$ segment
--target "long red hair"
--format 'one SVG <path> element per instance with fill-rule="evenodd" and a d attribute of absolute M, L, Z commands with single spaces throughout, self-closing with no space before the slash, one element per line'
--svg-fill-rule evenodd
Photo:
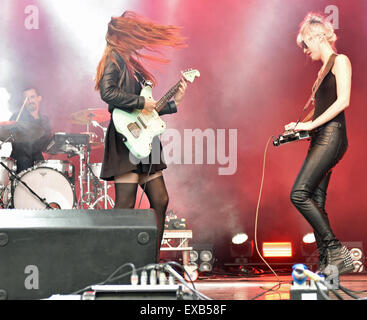
<path fill-rule="evenodd" d="M 141 53 L 140 50 L 145 49 L 151 52 L 157 52 L 157 46 L 168 46 L 177 48 L 184 46 L 184 39 L 180 34 L 180 27 L 169 25 L 159 25 L 154 23 L 143 17 L 138 16 L 135 12 L 127 11 L 119 17 L 112 17 L 108 25 L 108 30 L 106 36 L 106 40 L 107 44 L 103 55 L 98 65 L 97 70 L 95 90 L 100 90 L 100 82 L 103 76 L 106 65 L 109 58 L 119 69 L 119 66 L 112 54 L 114 52 L 119 54 L 126 64 L 128 69 L 132 74 L 136 72 L 141 74 L 145 80 L 149 80 L 156 84 L 156 80 L 152 74 L 143 66 L 141 60 L 146 59 L 157 62 L 166 63 L 170 61 L 166 59 L 148 54 Z"/>

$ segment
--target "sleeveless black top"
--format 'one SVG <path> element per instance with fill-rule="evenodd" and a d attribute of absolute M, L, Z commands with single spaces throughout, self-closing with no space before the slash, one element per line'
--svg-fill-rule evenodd
<path fill-rule="evenodd" d="M 336 78 L 330 68 L 330 70 L 323 80 L 321 84 L 316 92 L 315 97 L 315 110 L 314 114 L 313 119 L 314 120 L 327 110 L 337 99 L 337 95 Z M 334 118 L 329 122 L 339 122 L 345 128 L 345 115 L 344 111 L 341 112 Z"/>

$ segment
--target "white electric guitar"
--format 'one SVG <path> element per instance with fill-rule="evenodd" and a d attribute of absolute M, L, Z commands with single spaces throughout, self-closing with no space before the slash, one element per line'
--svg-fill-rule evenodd
<path fill-rule="evenodd" d="M 166 125 L 163 120 L 159 117 L 158 113 L 178 91 L 180 86 L 180 80 L 158 101 L 156 109 L 151 112 L 150 113 L 144 110 L 136 109 L 131 112 L 127 112 L 117 108 L 115 108 L 112 114 L 113 123 L 117 131 L 127 139 L 124 142 L 132 154 L 136 157 L 140 159 L 147 157 L 151 153 L 152 147 L 152 141 L 154 137 L 163 133 L 166 129 Z M 183 78 L 192 83 L 195 79 L 195 78 L 200 76 L 200 72 L 197 70 L 190 69 L 182 73 Z M 152 87 L 148 85 L 142 88 L 140 95 L 146 97 L 152 98 Z"/>

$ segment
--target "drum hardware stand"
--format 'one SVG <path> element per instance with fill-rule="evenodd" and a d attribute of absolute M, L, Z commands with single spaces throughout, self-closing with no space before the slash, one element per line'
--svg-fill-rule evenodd
<path fill-rule="evenodd" d="M 95 209 L 98 203 L 102 200 L 104 200 L 104 208 L 108 210 L 108 203 L 112 207 L 114 207 L 114 202 L 112 198 L 108 194 L 108 182 L 104 180 L 103 187 L 99 178 L 94 173 L 90 167 L 90 146 L 88 146 L 86 153 L 87 156 L 80 160 L 81 169 L 84 161 L 85 165 L 85 171 L 81 172 L 80 180 L 81 186 L 81 199 L 80 206 L 84 203 L 88 206 L 89 209 Z M 91 123 L 93 126 L 102 129 L 103 133 L 103 143 L 106 135 L 107 128 L 103 127 L 96 121 L 92 120 Z M 82 177 L 86 174 L 87 182 L 87 192 L 84 194 L 82 187 Z M 94 198 L 94 202 L 91 201 L 91 196 L 92 194 L 90 186 L 92 178 L 98 188 L 94 188 L 94 192 L 93 194 Z M 87 127 L 87 133 L 90 127 L 88 122 Z M 87 200 L 85 201 L 82 199 L 87 195 Z M 102 195 L 100 196 L 97 199 L 97 195 Z"/>
<path fill-rule="evenodd" d="M 21 178 L 17 175 L 1 161 L 0 160 L 0 165 L 2 166 L 10 173 L 11 177 L 18 181 L 22 184 L 41 202 L 45 205 L 47 209 L 53 209 L 46 200 L 42 198 L 31 189 L 25 182 L 21 180 Z"/>
<path fill-rule="evenodd" d="M 103 183 L 103 195 L 97 199 L 93 205 L 93 207 L 100 201 L 103 199 L 104 199 L 104 206 L 106 210 L 107 208 L 107 202 L 109 203 L 111 207 L 114 207 L 114 203 L 113 199 L 109 196 L 107 192 L 108 190 L 108 183 L 109 182 L 105 181 Z M 91 124 L 95 127 L 96 127 L 100 128 L 103 132 L 103 137 L 102 142 L 106 141 L 105 140 L 106 135 L 107 131 L 107 128 L 100 125 L 97 121 L 93 120 L 92 119 Z M 94 177 L 98 179 L 99 180 L 97 177 L 95 177 L 94 173 L 91 171 Z"/>
<path fill-rule="evenodd" d="M 84 203 L 88 208 L 91 208 L 91 199 L 90 182 L 89 165 L 90 157 L 90 153 L 89 146 L 86 147 L 88 148 L 82 147 L 79 153 L 80 171 L 79 177 L 80 189 L 80 197 L 78 205 L 79 208 L 82 208 Z M 83 178 L 85 175 L 87 179 L 87 188 L 86 193 L 84 193 Z M 86 149 L 83 153 L 82 149 Z M 86 200 L 83 199 L 87 196 Z"/>
<path fill-rule="evenodd" d="M 87 142 L 76 146 L 72 144 L 68 150 L 71 150 L 73 155 L 79 155 L 79 164 L 80 170 L 79 174 L 80 196 L 77 205 L 77 209 L 95 209 L 103 199 L 105 209 L 108 209 L 108 204 L 113 207 L 114 203 L 113 199 L 107 193 L 109 187 L 107 181 L 105 181 L 103 186 L 98 176 L 97 178 L 90 165 L 91 148 L 96 144 L 93 143 L 94 133 L 90 131 L 91 124 L 92 125 L 103 130 L 103 143 L 106 135 L 107 129 L 100 125 L 97 121 L 91 119 L 95 117 L 107 122 L 108 117 L 104 115 L 105 111 L 101 116 L 100 110 L 88 109 L 87 115 L 83 110 L 83 112 L 72 115 L 74 122 L 78 124 L 86 124 L 87 134 L 90 136 Z M 93 189 L 91 183 L 95 184 Z"/>
<path fill-rule="evenodd" d="M 88 209 L 95 209 L 97 204 L 102 200 L 104 200 L 104 208 L 108 210 L 108 202 L 112 208 L 114 205 L 113 199 L 107 194 L 108 184 L 106 180 L 103 187 L 99 179 L 95 175 L 90 167 L 90 150 L 88 145 L 84 151 L 78 152 L 80 160 L 80 173 L 79 177 L 80 189 L 80 199 L 78 205 L 79 208 L 82 208 L 85 204 Z M 86 192 L 84 191 L 83 180 L 84 175 L 86 178 L 86 182 L 87 188 Z M 96 186 L 93 193 L 91 190 L 91 186 L 92 178 Z M 102 195 L 97 198 L 101 193 Z"/>
<path fill-rule="evenodd" d="M 104 181 L 103 186 L 98 178 L 90 168 L 89 164 L 88 166 L 89 172 L 90 172 L 96 184 L 98 184 L 99 188 L 98 186 L 97 192 L 102 195 L 98 198 L 95 201 L 91 206 L 94 209 L 97 204 L 102 200 L 104 200 L 104 209 L 108 209 L 108 202 L 112 208 L 113 206 L 114 208 L 114 202 L 112 198 L 108 195 L 108 182 L 106 181 Z"/>
<path fill-rule="evenodd" d="M 92 120 L 94 121 L 91 121 L 91 122 L 94 127 L 98 127 L 98 128 L 102 129 L 103 133 L 103 141 L 101 142 L 104 142 L 106 136 L 107 128 L 106 128 L 102 126 L 96 121 Z"/>

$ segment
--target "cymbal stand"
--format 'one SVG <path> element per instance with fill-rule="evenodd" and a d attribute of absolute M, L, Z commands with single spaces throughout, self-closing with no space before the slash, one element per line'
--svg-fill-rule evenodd
<path fill-rule="evenodd" d="M 113 209 L 114 206 L 114 202 L 112 198 L 108 195 L 108 187 L 109 189 L 108 183 L 109 182 L 105 181 L 103 183 L 103 189 L 102 196 L 99 197 L 92 205 L 93 209 L 100 201 L 104 200 L 104 209 L 108 209 L 108 202 Z M 98 128 L 102 129 L 103 133 L 103 141 L 101 142 L 104 142 L 106 137 L 107 128 L 106 128 L 102 126 L 96 121 L 92 120 L 91 123 L 94 127 L 98 127 Z M 93 172 L 94 171 L 90 170 L 94 178 L 100 181 L 99 177 L 96 177 Z"/>
<path fill-rule="evenodd" d="M 80 209 L 84 208 L 84 204 L 85 205 L 87 209 L 92 209 L 91 205 L 92 203 L 92 195 L 90 185 L 91 181 L 89 164 L 90 158 L 90 153 L 89 146 L 84 146 L 83 148 L 84 150 L 79 154 L 80 168 L 79 182 L 80 186 L 80 197 L 79 201 L 78 206 Z M 86 177 L 86 192 L 84 192 L 84 188 L 83 177 Z"/>
<path fill-rule="evenodd" d="M 105 180 L 103 187 L 99 177 L 96 177 L 93 171 L 90 166 L 90 145 L 88 145 L 83 147 L 84 151 L 79 153 L 80 169 L 79 181 L 80 185 L 80 199 L 78 205 L 79 208 L 96 209 L 100 202 L 104 199 L 104 208 L 108 210 L 108 205 L 114 208 L 114 202 L 112 198 L 107 194 L 108 188 L 108 184 Z M 93 125 L 101 128 L 104 132 L 104 136 L 107 129 L 100 126 L 97 122 L 93 121 Z M 86 190 L 85 191 L 83 178 L 85 177 Z M 87 131 L 89 134 L 89 124 L 87 124 Z M 92 181 L 94 186 L 93 191 L 91 187 Z"/>
<path fill-rule="evenodd" d="M 112 198 L 108 195 L 108 182 L 106 181 L 103 182 L 103 189 L 99 178 L 95 175 L 93 171 L 90 168 L 90 172 L 93 178 L 93 179 L 98 185 L 97 191 L 100 196 L 95 201 L 91 206 L 94 210 L 100 201 L 104 200 L 104 209 L 108 209 L 108 203 L 113 209 L 114 205 L 114 202 Z"/>

